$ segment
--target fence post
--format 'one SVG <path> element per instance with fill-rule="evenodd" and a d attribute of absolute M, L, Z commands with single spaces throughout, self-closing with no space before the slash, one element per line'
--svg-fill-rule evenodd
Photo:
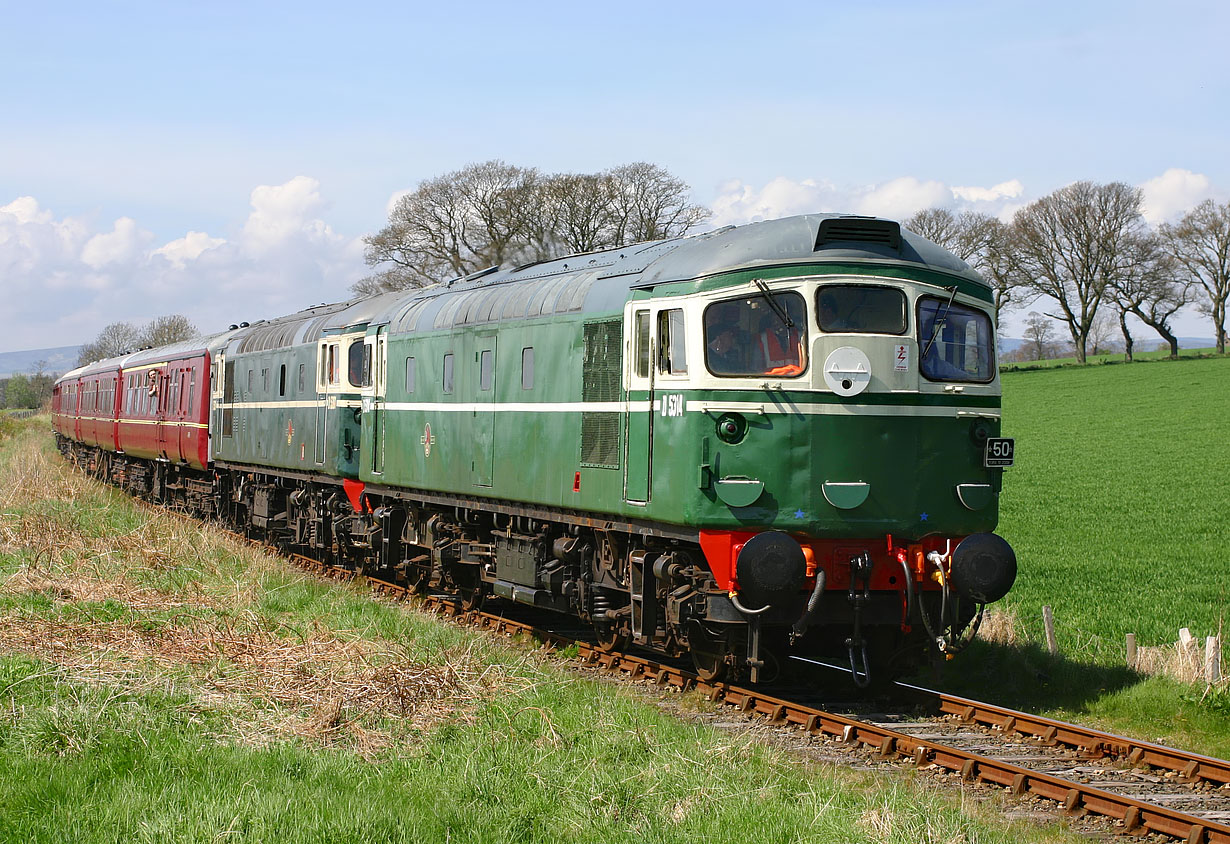
<path fill-rule="evenodd" d="M 1136 634 L 1132 633 L 1126 633 L 1126 656 L 1127 668 L 1135 671 L 1138 657 L 1137 652 L 1137 647 Z"/>
<path fill-rule="evenodd" d="M 1210 684 L 1217 683 L 1220 679 L 1220 646 L 1219 637 L 1215 636 L 1210 636 L 1206 638 L 1205 659 L 1205 679 Z"/>
<path fill-rule="evenodd" d="M 1054 626 L 1054 621 L 1051 607 L 1045 604 L 1042 609 L 1047 647 L 1049 652 L 1053 655 L 1058 653 L 1058 649 Z"/>

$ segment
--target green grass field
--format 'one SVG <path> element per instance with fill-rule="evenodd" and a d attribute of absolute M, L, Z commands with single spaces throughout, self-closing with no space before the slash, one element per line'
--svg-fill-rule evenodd
<path fill-rule="evenodd" d="M 1062 648 L 1105 656 L 1120 655 L 1125 633 L 1135 632 L 1143 645 L 1173 642 L 1184 625 L 1200 636 L 1219 632 L 1230 596 L 1230 357 L 1131 365 L 1014 373 L 1003 376 L 1005 434 L 1017 438 L 1017 465 L 1006 472 L 999 530 L 1017 550 L 1021 574 L 1007 602 L 1026 620 L 1039 618 L 1043 603 L 1054 607 Z"/>
<path fill-rule="evenodd" d="M 374 597 L 364 590 L 315 580 L 240 542 L 136 505 L 124 495 L 75 473 L 54 454 L 45 416 L 0 436 L 0 841 L 33 842 L 531 842 L 691 842 L 700 840 L 935 842 L 1075 841 L 1065 830 L 1006 820 L 997 796 L 944 793 L 909 772 L 887 776 L 817 765 L 784 756 L 751 737 L 674 719 L 628 688 L 582 678 L 557 656 L 467 630 Z"/>

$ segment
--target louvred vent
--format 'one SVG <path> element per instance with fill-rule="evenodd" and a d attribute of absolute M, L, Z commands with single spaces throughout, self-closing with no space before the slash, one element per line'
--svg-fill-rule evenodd
<path fill-rule="evenodd" d="M 900 224 L 895 221 L 861 217 L 840 217 L 821 220 L 815 246 L 816 251 L 829 244 L 845 242 L 870 243 L 884 245 L 896 250 L 900 249 L 901 241 Z"/>

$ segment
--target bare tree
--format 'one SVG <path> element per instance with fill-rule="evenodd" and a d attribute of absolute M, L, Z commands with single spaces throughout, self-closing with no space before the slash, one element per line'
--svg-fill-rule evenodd
<path fill-rule="evenodd" d="M 1175 225 L 1163 224 L 1159 229 L 1169 251 L 1202 290 L 1205 301 L 1201 303 L 1200 310 L 1212 318 L 1215 331 L 1217 353 L 1224 354 L 1226 350 L 1226 322 L 1227 306 L 1230 301 L 1230 202 L 1219 206 L 1211 200 L 1205 200 L 1190 211 Z"/>
<path fill-rule="evenodd" d="M 1127 322 L 1127 315 L 1132 314 L 1157 332 L 1168 345 L 1171 359 L 1178 357 L 1178 341 L 1170 324 L 1174 316 L 1192 301 L 1192 283 L 1178 280 L 1179 265 L 1166 250 L 1160 237 L 1148 233 L 1130 238 L 1125 246 L 1134 256 L 1123 273 L 1111 280 L 1108 290 L 1119 313 L 1119 321 L 1125 344 L 1125 356 L 1128 361 L 1132 360 L 1132 341 Z"/>
<path fill-rule="evenodd" d="M 510 259 L 526 247 L 523 237 L 528 225 L 527 210 L 534 207 L 538 172 L 491 160 L 422 182 L 415 191 L 400 198 L 391 213 L 388 225 L 366 239 L 365 259 L 370 266 L 388 265 L 381 272 L 354 285 L 356 292 L 366 293 L 423 286 L 449 278 L 463 276 Z"/>
<path fill-rule="evenodd" d="M 607 174 L 558 174 L 548 179 L 541 194 L 541 204 L 545 211 L 539 222 L 539 229 L 547 235 L 541 239 L 546 254 L 569 253 L 582 253 L 616 245 L 613 231 L 615 220 L 614 204 L 616 187 L 613 179 Z"/>
<path fill-rule="evenodd" d="M 1052 340 L 1054 333 L 1054 322 L 1052 318 L 1038 312 L 1030 312 L 1026 320 L 1026 328 L 1024 336 L 1032 355 L 1029 359 L 1036 360 L 1041 360 L 1049 356 L 1052 346 Z"/>
<path fill-rule="evenodd" d="M 687 202 L 688 186 L 660 167 L 642 162 L 623 166 L 598 174 L 558 174 L 545 177 L 537 171 L 490 160 L 426 181 L 397 202 L 384 229 L 366 238 L 366 263 L 381 270 L 353 285 L 359 295 L 422 286 L 496 265 L 540 260 L 560 255 L 678 236 L 708 216 L 708 210 Z"/>
<path fill-rule="evenodd" d="M 1020 284 L 1057 302 L 1059 314 L 1047 314 L 1067 323 L 1078 363 L 1086 363 L 1089 333 L 1112 280 L 1133 272 L 1138 255 L 1130 246 L 1136 236 L 1148 230 L 1140 213 L 1142 198 L 1140 190 L 1122 183 L 1096 184 L 1084 180 L 1064 187 L 1018 211 L 1012 223 L 1012 247 L 1017 255 L 1012 270 Z"/>
<path fill-rule="evenodd" d="M 955 214 L 945 208 L 929 208 L 917 213 L 904 222 L 905 227 L 943 247 L 971 266 L 991 284 L 994 296 L 996 325 L 1004 311 L 1018 304 L 1021 290 L 1019 274 L 1015 272 L 1015 254 L 1011 247 L 1008 227 L 992 216 L 978 212 L 967 211 Z"/>
<path fill-rule="evenodd" d="M 710 216 L 708 209 L 690 203 L 687 198 L 689 186 L 660 166 L 644 162 L 635 162 L 613 168 L 606 172 L 614 187 L 613 207 L 615 219 L 609 246 L 620 246 L 633 243 L 679 237 Z"/>
<path fill-rule="evenodd" d="M 194 339 L 199 336 L 199 332 L 184 315 L 175 314 L 161 316 L 155 319 L 145 328 L 143 332 L 141 345 L 156 347 Z"/>
<path fill-rule="evenodd" d="M 1089 335 L 1089 354 L 1095 356 L 1107 353 L 1114 338 L 1116 324 L 1113 316 L 1103 310 L 1098 313 L 1091 325 Z"/>
<path fill-rule="evenodd" d="M 95 361 L 117 356 L 135 350 L 143 345 L 141 330 L 129 322 L 115 322 L 104 327 L 94 341 L 86 344 L 79 350 L 78 367 Z"/>

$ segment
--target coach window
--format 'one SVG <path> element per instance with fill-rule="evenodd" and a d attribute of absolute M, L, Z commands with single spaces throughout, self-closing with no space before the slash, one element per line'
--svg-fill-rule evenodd
<path fill-rule="evenodd" d="M 279 396 L 283 398 L 286 394 L 287 376 L 287 368 L 285 364 L 281 364 L 279 371 Z"/>
<path fill-rule="evenodd" d="M 196 372 L 195 368 L 190 371 L 189 379 L 188 402 L 187 413 L 190 418 L 193 415 L 194 407 Z"/>
<path fill-rule="evenodd" d="M 686 375 L 688 370 L 686 356 L 684 313 L 682 309 L 672 309 L 659 312 L 658 318 L 659 348 L 658 371 L 664 374 Z"/>
<path fill-rule="evenodd" d="M 521 388 L 524 390 L 532 390 L 534 385 L 534 351 L 533 347 L 525 347 L 522 353 Z"/>
<path fill-rule="evenodd" d="M 300 362 L 298 369 L 297 394 L 303 394 L 305 391 L 305 381 L 306 365 Z"/>
<path fill-rule="evenodd" d="M 407 394 L 413 394 L 415 390 L 416 372 L 415 357 L 407 357 L 405 363 L 405 390 Z"/>
<path fill-rule="evenodd" d="M 444 356 L 443 361 L 442 389 L 444 394 L 452 394 L 454 385 L 454 356 L 451 352 Z"/>
<path fill-rule="evenodd" d="M 262 369 L 262 390 L 264 395 L 269 395 L 270 389 L 270 371 L 267 367 Z"/>
<path fill-rule="evenodd" d="M 247 373 L 247 398 L 250 398 L 253 390 L 253 384 L 254 370 L 250 368 Z"/>

